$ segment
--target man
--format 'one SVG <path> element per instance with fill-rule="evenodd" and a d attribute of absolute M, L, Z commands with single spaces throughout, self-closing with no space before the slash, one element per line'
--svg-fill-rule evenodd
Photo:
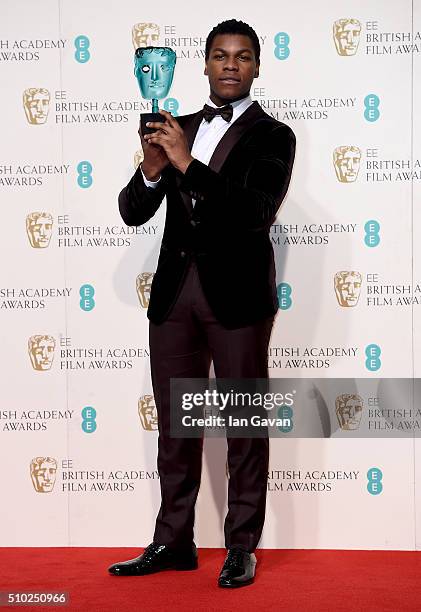
<path fill-rule="evenodd" d="M 164 110 L 165 124 L 151 123 L 155 131 L 142 137 L 144 161 L 120 196 L 119 203 L 122 218 L 129 225 L 142 225 L 153 216 L 166 194 L 167 208 L 165 227 L 157 269 L 152 285 L 149 305 L 151 370 L 159 427 L 158 456 L 162 500 L 156 523 L 153 543 L 138 558 L 110 566 L 109 571 L 117 575 L 141 575 L 165 569 L 196 569 L 197 551 L 193 542 L 194 508 L 200 484 L 203 439 L 197 438 L 171 438 L 170 433 L 170 378 L 207 378 L 212 359 L 217 378 L 267 378 L 267 350 L 274 317 L 278 308 L 273 252 L 268 231 L 288 188 L 295 151 L 295 138 L 290 128 L 267 115 L 249 95 L 251 85 L 259 73 L 260 47 L 257 35 L 251 27 L 241 21 L 229 20 L 218 25 L 208 35 L 205 52 L 205 70 L 210 86 L 210 97 L 203 110 L 176 120 Z M 253 583 L 256 563 L 255 552 L 264 524 L 269 445 L 267 437 L 256 438 L 228 438 L 228 511 L 224 526 L 227 556 L 217 584 L 222 587 L 238 587 Z"/>

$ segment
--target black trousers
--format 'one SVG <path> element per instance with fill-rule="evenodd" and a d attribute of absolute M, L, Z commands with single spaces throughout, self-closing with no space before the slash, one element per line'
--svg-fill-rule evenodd
<path fill-rule="evenodd" d="M 170 378 L 208 378 L 211 361 L 213 361 L 216 378 L 267 378 L 267 351 L 273 323 L 273 316 L 252 326 L 231 330 L 222 327 L 215 318 L 203 293 L 195 263 L 192 262 L 177 301 L 167 320 L 158 326 L 150 322 L 149 333 L 152 381 L 158 416 L 158 466 L 161 490 L 161 505 L 156 521 L 154 541 L 171 547 L 182 548 L 190 546 L 194 537 L 194 510 L 201 478 L 203 438 L 171 438 L 170 433 Z M 228 483 L 228 511 L 224 525 L 225 547 L 237 546 L 251 552 L 257 547 L 263 528 L 265 514 L 269 449 L 268 437 L 258 438 L 227 438 L 229 477 Z M 252 280 L 249 290 L 253 290 Z M 243 299 L 248 299 L 245 292 Z"/>

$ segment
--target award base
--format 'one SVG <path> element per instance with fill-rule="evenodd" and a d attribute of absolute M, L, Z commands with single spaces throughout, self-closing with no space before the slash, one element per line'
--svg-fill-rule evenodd
<path fill-rule="evenodd" d="M 140 119 L 141 131 L 142 135 L 153 133 L 157 129 L 155 128 L 147 127 L 146 124 L 148 122 L 158 122 L 165 123 L 165 117 L 158 113 L 140 113 Z"/>

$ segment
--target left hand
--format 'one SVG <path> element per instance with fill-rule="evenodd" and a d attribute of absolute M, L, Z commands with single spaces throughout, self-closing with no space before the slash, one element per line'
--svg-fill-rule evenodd
<path fill-rule="evenodd" d="M 159 145 L 163 148 L 171 164 L 177 169 L 184 173 L 192 160 L 195 159 L 191 155 L 186 137 L 183 130 L 170 113 L 164 110 L 158 112 L 166 118 L 165 123 L 153 122 L 149 122 L 146 126 L 159 130 L 151 134 L 145 134 L 144 137 L 147 143 Z"/>

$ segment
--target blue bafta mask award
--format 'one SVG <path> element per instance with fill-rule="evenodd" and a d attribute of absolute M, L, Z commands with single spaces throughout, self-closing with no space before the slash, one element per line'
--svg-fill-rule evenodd
<path fill-rule="evenodd" d="M 155 129 L 146 127 L 146 122 L 165 122 L 165 118 L 159 114 L 158 101 L 167 97 L 173 80 L 174 71 L 176 60 L 176 54 L 170 47 L 155 47 L 150 46 L 138 48 L 135 53 L 135 64 L 134 73 L 138 82 L 142 97 L 147 100 L 152 100 L 152 113 L 141 113 L 141 130 L 142 134 L 150 133 L 155 131 Z"/>

